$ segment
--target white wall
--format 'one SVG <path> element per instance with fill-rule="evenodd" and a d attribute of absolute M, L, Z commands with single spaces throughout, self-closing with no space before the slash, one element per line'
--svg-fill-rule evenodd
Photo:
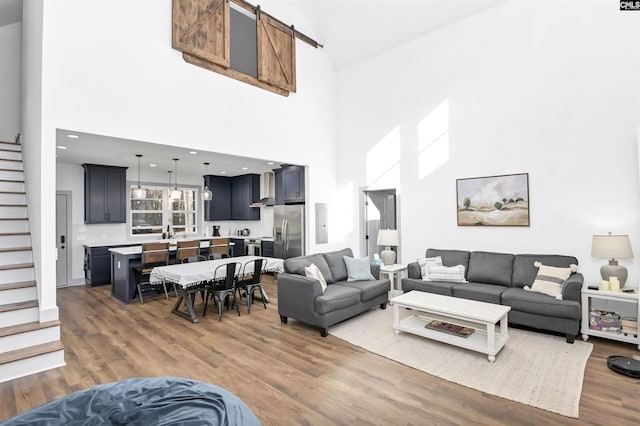
<path fill-rule="evenodd" d="M 360 187 L 398 188 L 403 263 L 424 255 L 426 247 L 500 251 L 516 253 L 554 253 L 576 255 L 587 281 L 599 281 L 599 268 L 607 260 L 590 258 L 592 233 L 629 233 L 636 258 L 619 261 L 629 269 L 629 283 L 637 287 L 640 244 L 638 158 L 635 130 L 640 120 L 640 15 L 618 11 L 616 2 L 526 1 L 510 1 L 339 73 L 338 188 L 347 195 L 345 209 L 352 219 L 342 231 L 351 246 L 359 247 L 358 207 L 352 204 Z M 529 174 L 531 227 L 458 227 L 456 223 L 456 179 L 526 172 Z M 421 156 L 420 144 L 429 134 L 427 128 L 444 137 Z M 419 124 L 434 111 L 445 112 L 428 124 Z M 423 160 L 432 167 L 419 166 Z"/>
<path fill-rule="evenodd" d="M 0 66 L 0 92 L 2 95 L 0 99 L 0 141 L 11 142 L 13 141 L 20 128 L 20 110 L 21 54 L 22 26 L 21 21 L 0 27 L 0 58 L 2 58 L 2 66 Z"/>
<path fill-rule="evenodd" d="M 61 0 L 46 4 L 44 15 L 45 38 L 44 59 L 46 71 L 45 97 L 49 100 L 43 107 L 43 144 L 49 153 L 55 151 L 55 129 L 59 128 L 257 158 L 273 158 L 283 162 L 308 165 L 308 204 L 332 201 L 336 186 L 336 160 L 335 75 L 324 52 L 297 41 L 297 93 L 283 97 L 186 63 L 179 52 L 171 48 L 171 1 L 127 0 L 100 1 Z M 73 189 L 74 229 L 82 223 L 76 204 L 80 199 L 81 183 L 76 172 L 72 184 L 65 175 L 67 171 L 55 173 L 55 157 L 53 153 L 43 158 L 43 172 L 62 180 L 57 189 Z M 261 7 L 312 36 L 312 30 L 294 5 L 283 6 L 276 1 L 261 2 Z M 308 250 L 312 252 L 339 244 L 334 236 L 330 244 L 316 248 L 311 216 L 308 225 Z M 55 228 L 54 218 L 43 214 L 41 226 Z M 266 223 L 255 232 L 267 232 L 271 227 Z M 80 273 L 74 261 L 73 277 Z M 53 195 L 55 186 L 47 186 Z M 53 237 L 44 244 L 54 244 Z"/>

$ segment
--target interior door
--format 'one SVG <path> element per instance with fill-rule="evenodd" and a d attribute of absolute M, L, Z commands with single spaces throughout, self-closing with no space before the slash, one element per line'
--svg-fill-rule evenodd
<path fill-rule="evenodd" d="M 396 210 L 396 189 L 386 189 L 384 190 L 367 190 L 363 191 L 364 197 L 364 238 L 363 245 L 364 253 L 372 260 L 374 253 L 380 253 L 382 249 L 377 245 L 378 231 L 381 229 L 397 229 Z M 396 250 L 399 248 L 391 248 Z"/>
<path fill-rule="evenodd" d="M 68 195 L 66 194 L 56 193 L 56 243 L 57 251 L 56 274 L 56 283 L 57 287 L 63 287 L 68 285 L 68 262 L 69 260 L 67 244 L 67 207 Z"/>

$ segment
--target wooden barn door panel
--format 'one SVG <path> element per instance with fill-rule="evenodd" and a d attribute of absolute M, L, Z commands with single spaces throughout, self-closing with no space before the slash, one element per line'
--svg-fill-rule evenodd
<path fill-rule="evenodd" d="M 172 42 L 174 48 L 183 52 L 226 67 L 230 67 L 230 51 L 229 24 L 230 14 L 228 0 L 173 0 L 172 21 Z"/>
<path fill-rule="evenodd" d="M 295 45 L 295 38 L 292 29 L 285 26 L 264 14 L 258 14 L 256 22 L 257 26 L 258 77 L 259 80 L 263 81 L 286 90 L 296 92 Z"/>

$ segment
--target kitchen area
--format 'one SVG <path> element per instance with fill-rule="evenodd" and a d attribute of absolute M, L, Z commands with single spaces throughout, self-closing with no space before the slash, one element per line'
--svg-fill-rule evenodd
<path fill-rule="evenodd" d="M 130 253 L 129 248 L 139 247 L 146 242 L 168 240 L 171 248 L 179 240 L 201 240 L 201 254 L 208 255 L 208 247 L 211 240 L 229 241 L 229 255 L 233 257 L 249 255 L 283 259 L 305 254 L 306 247 L 306 224 L 305 167 L 253 159 L 254 163 L 241 158 L 244 172 L 226 173 L 221 161 L 216 161 L 210 172 L 204 167 L 200 170 L 191 157 L 189 166 L 185 161 L 173 158 L 173 163 L 165 161 L 164 169 L 173 168 L 167 175 L 153 165 L 155 157 L 130 154 L 134 162 L 111 161 L 107 164 L 81 162 L 80 158 L 59 158 L 57 176 L 58 195 L 68 195 L 72 200 L 67 211 L 67 226 L 58 233 L 58 267 L 63 268 L 60 259 L 68 259 L 66 280 L 58 279 L 58 286 L 85 284 L 89 287 L 112 284 L 114 252 Z M 137 199 L 136 190 L 145 190 L 145 195 Z M 171 193 L 179 189 L 182 195 L 174 199 Z M 151 144 L 156 152 L 158 145 Z M 134 268 L 135 258 L 129 267 Z"/>

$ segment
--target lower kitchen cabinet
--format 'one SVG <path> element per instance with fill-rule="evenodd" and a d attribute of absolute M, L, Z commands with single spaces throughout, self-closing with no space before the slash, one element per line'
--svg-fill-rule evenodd
<path fill-rule="evenodd" d="M 111 255 L 109 251 L 110 248 L 121 247 L 124 245 L 117 245 L 115 246 L 103 246 L 89 247 L 85 246 L 84 259 L 85 284 L 92 287 L 102 285 L 106 285 L 111 283 Z"/>
<path fill-rule="evenodd" d="M 245 250 L 244 239 L 231 238 L 230 241 L 231 242 L 235 244 L 232 249 L 232 253 L 233 257 L 244 256 L 245 254 Z"/>
<path fill-rule="evenodd" d="M 261 245 L 261 255 L 265 257 L 273 257 L 274 253 L 274 245 L 273 241 L 268 241 L 262 240 Z"/>

